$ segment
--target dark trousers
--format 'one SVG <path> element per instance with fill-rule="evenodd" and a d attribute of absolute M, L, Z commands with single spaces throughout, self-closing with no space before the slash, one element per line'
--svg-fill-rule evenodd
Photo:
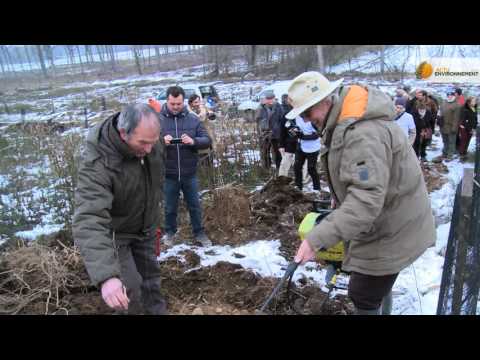
<path fill-rule="evenodd" d="M 423 159 L 426 157 L 426 149 L 428 144 L 428 140 L 427 139 L 423 139 L 421 136 L 417 135 L 415 139 L 415 141 L 413 145 L 417 158 L 420 157 Z"/>
<path fill-rule="evenodd" d="M 382 304 L 383 298 L 388 294 L 389 294 L 396 280 L 398 274 L 379 276 L 374 276 L 353 272 L 351 272 L 348 289 L 348 296 L 350 297 L 356 308 L 364 310 L 372 310 L 379 309 Z"/>
<path fill-rule="evenodd" d="M 156 239 L 154 237 L 146 239 L 128 238 L 116 239 L 117 253 L 121 269 L 121 279 L 127 290 L 127 295 L 130 300 L 128 314 L 137 314 L 160 315 L 166 314 L 166 303 L 160 291 L 161 287 L 160 267 L 156 259 L 155 244 Z"/>
<path fill-rule="evenodd" d="M 443 142 L 444 143 L 442 152 L 444 156 L 452 156 L 455 154 L 456 150 L 456 143 L 457 133 L 453 133 L 449 134 L 442 134 L 442 138 Z"/>
<path fill-rule="evenodd" d="M 182 192 L 189 211 L 193 234 L 195 236 L 203 231 L 202 222 L 202 215 L 199 196 L 198 193 L 198 180 L 196 176 L 186 178 L 181 178 L 181 180 L 166 177 L 164 185 L 165 213 L 165 233 L 174 234 L 177 232 L 177 221 L 178 203 L 180 192 L 181 190 Z"/>
<path fill-rule="evenodd" d="M 458 149 L 461 156 L 462 155 L 466 155 L 472 135 L 472 132 L 467 130 L 468 129 L 460 128 L 459 131 L 459 135 L 460 141 Z"/>
<path fill-rule="evenodd" d="M 279 141 L 275 139 L 272 139 L 267 136 L 263 136 L 260 140 L 261 155 L 261 159 L 262 165 L 265 169 L 270 170 L 272 162 L 272 157 L 277 170 L 279 170 L 282 158 L 281 154 L 279 150 Z"/>
<path fill-rule="evenodd" d="M 294 171 L 295 175 L 295 183 L 297 187 L 301 190 L 303 188 L 302 169 L 306 160 L 307 162 L 307 168 L 308 172 L 312 179 L 313 185 L 314 190 L 320 190 L 320 184 L 319 175 L 317 171 L 317 163 L 319 152 L 310 153 L 306 153 L 298 149 L 295 155 Z"/>

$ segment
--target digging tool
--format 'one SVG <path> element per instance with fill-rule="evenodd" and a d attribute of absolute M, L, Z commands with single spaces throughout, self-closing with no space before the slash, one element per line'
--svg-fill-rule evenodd
<path fill-rule="evenodd" d="M 294 261 L 288 265 L 288 266 L 282 278 L 276 286 L 265 302 L 260 309 L 255 311 L 256 316 L 257 315 L 266 315 L 265 310 L 277 294 L 287 280 L 292 278 L 294 273 L 300 264 Z"/>

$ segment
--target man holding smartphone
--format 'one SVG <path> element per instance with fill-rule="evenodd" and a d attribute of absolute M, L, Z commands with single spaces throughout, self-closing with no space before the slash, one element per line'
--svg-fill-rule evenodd
<path fill-rule="evenodd" d="M 198 150 L 209 148 L 212 141 L 199 118 L 184 106 L 185 91 L 179 86 L 173 86 L 167 89 L 167 99 L 159 115 L 162 134 L 166 147 L 164 195 L 165 203 L 165 234 L 162 241 L 168 246 L 172 246 L 176 242 L 178 201 L 181 190 L 188 208 L 195 242 L 199 243 L 203 246 L 212 246 L 211 242 L 205 233 L 203 228 L 200 202 L 198 191 L 197 167 L 198 161 Z"/>

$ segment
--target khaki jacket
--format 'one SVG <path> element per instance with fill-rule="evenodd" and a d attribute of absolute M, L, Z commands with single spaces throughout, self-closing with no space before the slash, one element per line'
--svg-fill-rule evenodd
<path fill-rule="evenodd" d="M 331 192 L 337 204 L 337 209 L 320 223 L 305 238 L 315 250 L 331 247 L 343 240 L 346 250 L 342 269 L 377 276 L 397 273 L 414 262 L 427 248 L 434 245 L 436 236 L 432 212 L 424 179 L 417 159 L 411 146 L 398 125 L 394 123 L 395 111 L 393 104 L 389 97 L 375 88 L 353 85 L 349 87 L 341 87 L 334 96 L 334 104 L 327 117 L 322 139 L 323 147 L 321 154 L 322 166 L 327 170 Z"/>

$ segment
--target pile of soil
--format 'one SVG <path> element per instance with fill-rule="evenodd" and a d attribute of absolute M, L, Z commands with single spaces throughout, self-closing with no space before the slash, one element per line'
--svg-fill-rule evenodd
<path fill-rule="evenodd" d="M 291 178 L 285 177 L 278 177 L 267 182 L 260 192 L 257 193 L 252 199 L 252 212 L 255 217 L 255 223 L 266 228 L 270 238 L 275 238 L 280 239 L 281 243 L 280 251 L 288 259 L 293 257 L 299 245 L 298 228 L 305 215 L 314 210 L 314 202 L 320 200 L 327 200 L 331 195 L 327 192 L 321 192 L 319 197 L 314 194 L 302 192 L 295 187 Z"/>
<path fill-rule="evenodd" d="M 439 190 L 444 184 L 448 182 L 448 180 L 445 176 L 449 171 L 446 165 L 441 162 L 439 163 L 431 162 L 433 163 L 424 163 L 421 165 L 424 177 L 428 192 L 431 193 L 432 191 Z"/>
<path fill-rule="evenodd" d="M 295 187 L 292 179 L 288 177 L 279 177 L 270 179 L 261 190 L 251 194 L 244 187 L 229 185 L 212 191 L 202 200 L 204 215 L 204 225 L 207 234 L 215 245 L 226 245 L 237 246 L 260 239 L 280 239 L 282 245 L 280 249 L 282 254 L 288 258 L 292 258 L 299 244 L 298 227 L 306 214 L 313 211 L 315 201 L 329 198 L 329 192 L 321 192 L 320 196 L 310 193 L 304 193 Z M 179 227 L 180 238 L 188 243 L 192 243 L 188 212 L 182 203 L 179 214 L 182 223 Z"/>
<path fill-rule="evenodd" d="M 207 233 L 216 245 L 235 245 L 245 243 L 252 235 L 250 229 L 253 221 L 250 204 L 250 194 L 241 186 L 229 185 L 213 190 L 208 201 L 204 208 L 204 225 Z"/>
<path fill-rule="evenodd" d="M 168 303 L 169 313 L 174 314 L 196 314 L 243 315 L 254 314 L 256 310 L 260 308 L 280 279 L 268 277 L 264 278 L 238 265 L 225 262 L 219 262 L 213 266 L 187 271 L 195 266 L 196 261 L 183 263 L 178 258 L 170 258 L 161 264 L 163 271 L 162 288 Z M 352 304 L 348 302 L 345 296 L 339 295 L 332 299 L 327 300 L 322 308 L 320 306 L 327 295 L 316 286 L 307 285 L 300 287 L 292 285 L 291 294 L 291 302 L 287 301 L 286 288 L 279 293 L 276 300 L 271 305 L 268 313 L 275 314 L 351 314 L 353 310 Z"/>

